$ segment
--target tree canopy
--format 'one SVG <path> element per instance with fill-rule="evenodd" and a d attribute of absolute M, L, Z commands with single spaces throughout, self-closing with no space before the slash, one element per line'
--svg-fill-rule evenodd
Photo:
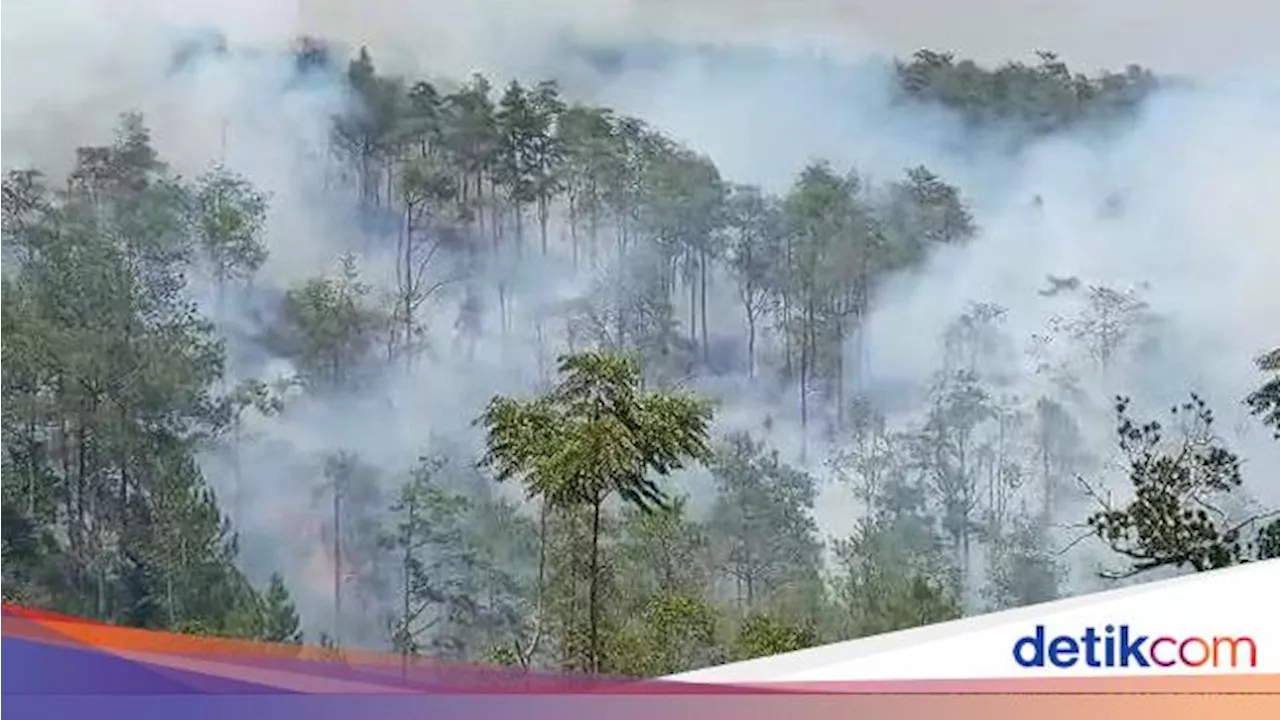
<path fill-rule="evenodd" d="M 977 298 L 961 307 L 926 307 L 945 321 L 919 384 L 883 385 L 866 366 L 882 301 L 982 237 L 984 220 L 964 187 L 921 164 L 884 179 L 814 158 L 778 193 L 734 181 L 708 156 L 640 118 L 578 100 L 553 79 L 398 77 L 383 71 L 368 48 L 347 59 L 312 37 L 291 49 L 298 81 L 335 82 L 352 102 L 309 118 L 325 135 L 308 212 L 345 219 L 333 247 L 270 218 L 295 198 L 274 198 L 220 158 L 189 179 L 168 167 L 140 114 L 123 115 L 111 143 L 77 148 L 66 178 L 18 168 L 4 175 L 3 361 L 3 566 L 5 599 L 124 625 L 294 643 L 314 639 L 335 659 L 357 645 L 396 651 L 406 672 L 423 655 L 600 673 L 659 675 L 1043 601 L 1076 591 L 1059 529 L 1077 525 L 1114 578 L 1204 570 L 1280 556 L 1280 523 L 1245 479 L 1244 447 L 1217 430 L 1211 403 L 1239 403 L 1280 438 L 1280 349 L 1262 355 L 1257 389 L 1244 398 L 1191 397 L 1168 423 L 1135 420 L 1130 399 L 1100 400 L 1094 376 L 1133 383 L 1162 318 L 1150 294 L 1071 276 L 1019 301 L 1052 304 L 1052 317 L 1029 339 L 1012 325 L 1013 309 Z M 1023 143 L 1128 120 L 1164 82 L 1138 66 L 1086 78 L 1050 54 L 993 68 L 925 49 L 892 68 L 893 101 L 952 114 L 970 131 Z M 226 45 L 201 41 L 180 52 L 184 68 Z M 290 251 L 305 247 L 313 272 L 298 274 Z M 1089 431 L 1115 421 L 1114 448 Z"/>

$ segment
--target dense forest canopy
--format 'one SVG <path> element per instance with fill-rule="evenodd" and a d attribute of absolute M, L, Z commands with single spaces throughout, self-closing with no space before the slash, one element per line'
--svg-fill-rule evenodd
<path fill-rule="evenodd" d="M 4 175 L 4 558 L 4 599 L 132 626 L 393 651 L 582 671 L 654 676 L 1057 598 L 1128 577 L 1203 570 L 1280 556 L 1280 523 L 1259 498 L 1236 440 L 1271 452 L 1272 442 L 1215 425 L 1214 406 L 1280 432 L 1280 357 L 1275 336 L 1235 339 L 1258 357 L 1246 398 L 1188 395 L 1198 377 L 1178 377 L 1180 317 L 1160 288 L 1073 275 L 1038 277 L 1025 305 L 1051 308 L 1035 330 L 979 286 L 959 305 L 940 307 L 920 278 L 982 260 L 982 238 L 1010 231 L 978 213 L 965 186 L 920 163 L 887 178 L 815 159 L 780 194 L 724 175 L 712 158 L 640 118 L 574 97 L 554 79 L 412 78 L 381 72 L 370 48 L 347 58 L 315 38 L 295 45 L 285 94 L 321 91 L 343 98 L 304 116 L 324 137 L 285 197 L 260 186 L 220 152 L 193 178 L 172 170 L 142 114 L 124 114 L 112 143 L 74 148 L 74 170 L 65 177 L 14 167 Z M 891 67 L 889 103 L 903 112 L 948 113 L 970 134 L 1003 137 L 1005 153 L 1075 133 L 1126 132 L 1164 85 L 1141 67 L 1085 76 L 1050 53 L 993 68 L 925 49 Z M 187 41 L 172 57 L 172 75 L 237 54 L 213 35 Z M 908 388 L 876 357 L 902 335 L 929 370 Z M 903 299 L 927 303 L 936 325 L 890 326 Z M 1028 191 L 1018 211 L 1029 227 L 1045 216 L 1046 199 Z M 1129 212 L 1124 194 L 1110 194 L 1096 211 L 1103 221 Z M 305 208 L 311 225 L 278 222 L 281 205 Z M 300 256 L 331 270 L 298 279 Z M 1148 408 L 1184 398 L 1167 418 Z"/>

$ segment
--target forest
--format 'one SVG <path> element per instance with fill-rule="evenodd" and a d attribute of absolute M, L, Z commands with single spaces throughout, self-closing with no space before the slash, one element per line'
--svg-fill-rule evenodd
<path fill-rule="evenodd" d="M 1280 557 L 1280 518 L 1257 499 L 1242 457 L 1219 429 L 1214 409 L 1237 406 L 1280 441 L 1280 351 L 1275 338 L 1257 337 L 1253 390 L 1245 397 L 1200 397 L 1189 378 L 1163 414 L 1111 385 L 1161 352 L 1162 315 L 1141 291 L 1074 276 L 1047 278 L 1040 296 L 1071 300 L 1034 338 L 1012 337 L 1007 308 L 982 298 L 952 309 L 922 388 L 884 387 L 867 361 L 878 338 L 866 330 L 884 292 L 985 232 L 964 188 L 922 164 L 884 181 L 816 159 L 781 193 L 734 182 L 708 157 L 639 118 L 576 100 L 554 80 L 419 79 L 382 72 L 366 48 L 349 57 L 312 38 L 291 49 L 292 83 L 341 89 L 341 108 L 315 111 L 327 141 L 307 183 L 313 204 L 352 219 L 342 250 L 324 259 L 332 271 L 283 283 L 265 275 L 276 249 L 272 194 L 214 155 L 202 174 L 187 178 L 169 167 L 142 113 L 125 113 L 112 143 L 76 148 L 68 175 L 6 166 L 3 189 L 3 322 L 11 331 L 3 355 L 3 600 L 122 625 L 325 647 L 339 658 L 346 647 L 545 669 L 651 677 L 1035 603 L 1109 585 Z M 992 68 L 925 49 L 893 65 L 894 105 L 951 113 L 968 133 L 1002 134 L 1009 154 L 1046 136 L 1124 128 L 1166 84 L 1144 67 L 1084 76 L 1050 53 Z M 852 500 L 841 527 L 821 527 L 816 514 L 833 486 Z M 236 52 L 215 42 L 176 54 L 175 68 Z M 1072 558 L 1088 546 L 1106 562 L 1072 570 Z M 398 403 L 415 406 L 422 423 L 402 423 Z M 286 247 L 325 249 L 301 236 Z M 1118 195 L 1101 212 L 1125 212 Z"/>

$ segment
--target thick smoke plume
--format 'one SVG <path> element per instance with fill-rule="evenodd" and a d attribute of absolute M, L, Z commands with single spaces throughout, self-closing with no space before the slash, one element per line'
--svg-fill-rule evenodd
<path fill-rule="evenodd" d="M 1220 410 L 1223 431 L 1248 462 L 1245 485 L 1264 503 L 1280 503 L 1273 477 L 1280 458 L 1265 431 L 1249 423 L 1239 400 L 1258 384 L 1253 357 L 1280 342 L 1280 223 L 1274 210 L 1280 191 L 1280 89 L 1264 58 L 1241 54 L 1264 44 L 1241 35 L 1280 24 L 1274 10 L 1213 4 L 1213 18 L 1188 19 L 1165 4 L 1142 22 L 1164 24 L 1097 46 L 1100 28 L 1131 28 L 1140 3 L 1085 2 L 1068 12 L 1008 0 L 965 9 L 944 2 L 884 3 L 804 3 L 757 3 L 760 13 L 727 3 L 477 3 L 309 2 L 129 3 L 62 0 L 5 8 L 4 165 L 67 169 L 77 145 L 104 142 L 123 110 L 143 112 L 161 156 L 189 177 L 219 159 L 271 194 L 267 264 L 257 279 L 255 298 L 216 308 L 239 376 L 289 375 L 288 363 L 236 338 L 259 331 L 255 303 L 336 265 L 341 252 L 356 251 L 368 280 L 391 287 L 391 264 L 352 207 L 332 203 L 329 117 L 353 102 L 337 78 L 296 83 L 288 43 L 305 33 L 369 47 L 381 69 L 460 80 L 478 69 L 497 79 L 559 77 L 567 96 L 639 116 L 712 158 L 729 179 L 783 191 L 807 162 L 820 156 L 874 180 L 895 180 L 906 167 L 925 164 L 961 189 L 981 231 L 972 242 L 937 252 L 928 264 L 881 287 L 862 344 L 866 385 L 888 398 L 897 423 L 917 416 L 949 323 L 973 301 L 1006 307 L 1005 332 L 1014 345 L 994 360 L 1011 379 L 1008 392 L 1033 397 L 1044 384 L 1024 346 L 1055 317 L 1078 312 L 1077 300 L 1045 294 L 1047 275 L 1138 292 L 1161 321 L 1159 350 L 1112 373 L 1085 376 L 1089 443 L 1105 456 L 1113 442 L 1109 398 L 1122 392 L 1157 410 L 1197 390 Z M 589 289 L 597 279 L 573 273 L 563 261 L 530 257 L 508 271 L 516 302 L 513 336 L 499 342 L 497 307 L 484 308 L 485 333 L 471 358 L 462 353 L 452 326 L 462 297 L 444 292 L 432 307 L 429 354 L 410 371 L 395 370 L 343 401 L 299 398 L 280 416 L 247 423 L 240 457 L 209 456 L 206 470 L 239 528 L 251 573 L 285 569 L 309 620 L 324 626 L 331 573 L 317 530 L 326 508 L 313 500 L 322 455 L 343 447 L 395 478 L 434 442 L 454 442 L 476 449 L 480 438 L 469 423 L 492 394 L 528 392 L 547 380 L 563 339 L 533 318 Z M 1123 127 L 1058 135 L 1009 152 L 1001 137 L 972 138 L 949 113 L 893 103 L 891 53 L 907 54 L 920 45 L 942 46 L 982 60 L 1001 61 L 1045 46 L 1074 64 L 1120 65 L 1135 60 L 1197 79 L 1189 86 L 1159 92 Z M 732 375 L 697 381 L 721 401 L 720 422 L 748 428 L 825 478 L 832 449 L 812 447 L 803 455 L 795 413 Z M 860 510 L 846 486 L 828 483 L 816 517 L 824 535 L 847 535 Z M 727 288 L 711 298 L 712 325 L 736 343 L 741 312 Z M 179 53 L 211 33 L 223 35 L 230 53 Z M 1093 565 L 1089 554 L 1080 555 L 1077 589 L 1088 589 Z M 696 471 L 684 481 L 697 498 L 706 481 Z"/>

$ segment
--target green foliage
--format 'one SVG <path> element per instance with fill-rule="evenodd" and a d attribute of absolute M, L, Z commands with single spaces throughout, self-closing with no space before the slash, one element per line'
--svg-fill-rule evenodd
<path fill-rule="evenodd" d="M 782 213 L 776 200 L 765 195 L 756 188 L 749 186 L 737 186 L 732 188 L 725 204 L 725 230 L 728 235 L 725 250 L 726 261 L 738 284 L 738 294 L 747 324 L 747 369 L 749 375 L 754 375 L 757 361 L 756 350 L 758 324 L 778 300 L 775 291 L 785 286 L 781 275 L 785 254 Z"/>
<path fill-rule="evenodd" d="M 721 658 L 716 636 L 718 611 L 705 600 L 678 594 L 661 594 L 653 598 L 633 621 L 624 628 L 612 654 L 611 669 L 620 674 L 636 677 L 657 677 L 714 664 Z"/>
<path fill-rule="evenodd" d="M 56 594 L 61 591 L 57 556 L 61 549 L 51 530 L 40 527 L 31 517 L 22 514 L 14 502 L 9 502 L 7 498 L 3 506 L 3 559 L 3 599 L 7 602 L 43 607 L 57 607 Z"/>
<path fill-rule="evenodd" d="M 884 253 L 883 262 L 891 267 L 908 266 L 918 262 L 925 257 L 933 244 L 961 242 L 969 239 L 976 234 L 977 228 L 971 214 L 965 205 L 958 188 L 947 183 L 925 166 L 917 166 L 907 170 L 905 179 L 889 186 L 882 224 L 890 242 Z"/>
<path fill-rule="evenodd" d="M 624 509 L 618 533 L 616 552 L 620 578 L 628 584 L 623 597 L 640 599 L 652 597 L 662 593 L 681 593 L 690 597 L 703 597 L 709 589 L 712 572 L 710 565 L 710 541 L 706 528 L 686 516 L 686 497 L 676 497 L 664 506 L 647 511 L 632 507 Z"/>
<path fill-rule="evenodd" d="M 521 476 L 532 495 L 543 496 L 559 506 L 598 502 L 615 491 L 626 500 L 646 509 L 663 503 L 664 495 L 649 473 L 661 476 L 682 468 L 687 460 L 707 457 L 707 429 L 712 410 L 705 401 L 683 394 L 642 391 L 638 365 L 629 357 L 604 353 L 584 353 L 560 358 L 562 381 L 550 394 L 527 402 L 496 396 L 481 419 L 489 434 L 489 448 L 485 460 L 501 479 Z"/>
<path fill-rule="evenodd" d="M 1202 399 L 1193 394 L 1191 400 L 1170 410 L 1175 421 L 1183 419 L 1180 436 L 1171 443 L 1166 442 L 1164 427 L 1155 420 L 1139 425 L 1128 416 L 1128 398 L 1118 398 L 1116 406 L 1120 447 L 1128 459 L 1133 498 L 1124 506 L 1116 506 L 1096 492 L 1092 493 L 1101 506 L 1087 521 L 1092 531 L 1115 551 L 1133 561 L 1125 576 L 1162 567 L 1189 567 L 1199 572 L 1249 561 L 1255 555 L 1265 556 L 1274 551 L 1274 527 L 1265 528 L 1256 541 L 1248 541 L 1241 533 L 1254 522 L 1254 517 L 1241 522 L 1232 521 L 1220 502 L 1241 485 L 1240 458 L 1222 445 L 1212 432 L 1213 414 Z"/>
<path fill-rule="evenodd" d="M 199 178 L 194 196 L 197 240 L 212 266 L 214 279 L 220 286 L 228 281 L 248 276 L 257 271 L 266 260 L 266 250 L 262 243 L 262 235 L 265 229 L 268 200 L 245 179 L 219 166 Z"/>
<path fill-rule="evenodd" d="M 1280 440 L 1280 347 L 1265 354 L 1257 359 L 1257 364 L 1260 370 L 1270 373 L 1271 377 L 1258 389 L 1249 395 L 1246 401 L 1253 413 L 1261 418 L 1264 423 L 1273 427 L 1276 434 L 1276 438 Z"/>
<path fill-rule="evenodd" d="M 708 403 L 687 394 L 644 391 L 637 363 L 630 357 L 598 352 L 564 356 L 560 361 L 561 382 L 546 395 L 526 401 L 495 396 L 480 419 L 488 432 L 488 448 L 483 463 L 493 468 L 499 481 L 519 476 L 531 495 L 540 497 L 553 508 L 592 507 L 589 589 L 589 668 L 599 670 L 602 658 L 599 607 L 601 584 L 599 559 L 602 503 L 613 493 L 644 511 L 665 505 L 665 495 L 652 476 L 666 475 L 708 455 L 707 432 L 712 412 Z"/>
<path fill-rule="evenodd" d="M 268 588 L 262 601 L 262 630 L 260 639 L 270 642 L 300 644 L 304 638 L 300 626 L 300 619 L 281 576 L 277 573 L 272 575 Z"/>
<path fill-rule="evenodd" d="M 1037 522 L 1027 518 L 1017 518 L 1010 529 L 988 543 L 988 582 L 985 593 L 992 607 L 998 609 L 1021 607 L 1050 601 L 1059 598 L 1063 572 L 1046 549 L 1047 543 L 1045 528 Z"/>
<path fill-rule="evenodd" d="M 407 656 L 427 651 L 437 657 L 474 658 L 502 643 L 521 628 L 530 582 L 519 570 L 530 561 L 531 527 L 507 503 L 480 500 L 450 489 L 449 477 L 455 470 L 444 456 L 422 457 L 390 508 L 391 526 L 380 542 L 398 566 L 394 615 L 389 624 L 390 636 L 394 649 Z"/>
<path fill-rule="evenodd" d="M 905 475 L 893 473 L 887 476 L 876 486 L 870 498 L 871 515 L 860 521 L 852 536 L 835 543 L 836 570 L 833 584 L 840 616 L 837 624 L 843 637 L 873 635 L 957 618 L 961 609 L 955 596 L 954 568 L 945 561 L 942 545 L 926 506 L 928 497 L 926 485 L 911 482 Z"/>
<path fill-rule="evenodd" d="M 1130 116 L 1141 101 L 1160 86 L 1150 71 L 1131 65 L 1122 73 L 1107 72 L 1092 78 L 1071 71 L 1054 53 L 1040 51 L 1037 65 L 1009 62 L 993 70 L 981 67 L 970 60 L 957 60 L 953 54 L 921 49 L 907 62 L 896 62 L 898 87 L 904 97 L 913 101 L 935 103 L 953 109 L 973 128 L 1000 123 L 1019 125 L 1031 136 L 1062 130 L 1085 123 L 1110 121 Z"/>
<path fill-rule="evenodd" d="M 366 368 L 389 324 L 387 314 L 371 299 L 371 286 L 361 281 L 354 256 L 348 255 L 342 258 L 341 272 L 337 277 L 313 279 L 286 293 L 282 308 L 282 326 L 277 330 L 276 345 L 278 350 L 298 363 L 304 379 L 320 389 L 338 387 L 357 379 L 356 373 Z"/>
<path fill-rule="evenodd" d="M 950 375 L 943 375 L 935 388 L 933 401 L 923 426 L 912 436 L 911 449 L 914 463 L 935 495 L 939 511 L 939 523 L 950 542 L 963 580 L 969 567 L 972 536 L 977 526 L 975 515 L 980 501 L 977 467 L 977 457 L 981 443 L 979 428 L 994 416 L 991 398 L 974 370 L 962 369 Z"/>
<path fill-rule="evenodd" d="M 732 648 L 733 660 L 740 661 L 766 656 L 803 650 L 817 643 L 817 637 L 814 629 L 803 626 L 792 626 L 772 616 L 761 614 L 753 614 L 745 619 L 740 626 Z"/>
<path fill-rule="evenodd" d="M 255 190 L 239 180 L 215 173 L 191 188 L 169 173 L 150 145 L 150 136 L 139 115 L 125 115 L 112 145 L 80 148 L 65 190 L 49 190 L 37 173 L 18 172 L 5 175 L 5 241 L 18 263 L 5 274 L 3 314 L 11 335 L 4 347 L 4 516 L 5 596 L 59 611 L 142 627 L 257 637 L 261 598 L 236 568 L 236 539 L 195 463 L 195 453 L 226 426 L 229 401 L 214 390 L 224 372 L 221 342 L 185 295 L 187 280 L 203 250 L 236 248 L 238 266 L 248 273 L 262 260 L 259 252 L 244 253 L 262 207 Z M 209 201 L 218 194 L 236 197 L 225 207 Z M 272 603 L 284 603 L 282 586 L 271 588 Z"/>
<path fill-rule="evenodd" d="M 1055 597 L 1059 570 L 1046 553 L 1045 524 L 1064 479 L 1083 465 L 1074 410 L 1056 395 L 1025 406 L 1001 393 L 1000 362 L 1010 350 L 1000 307 L 975 303 L 951 326 L 930 412 L 919 426 L 892 433 L 867 399 L 860 366 L 872 297 L 896 273 L 919 266 L 938 246 L 966 242 L 979 231 L 963 193 L 926 166 L 882 185 L 816 160 L 781 195 L 729 184 L 711 160 L 635 118 L 565 100 L 554 82 L 513 81 L 500 91 L 479 74 L 458 87 L 381 74 L 364 48 L 345 68 L 354 105 L 333 120 L 332 148 L 362 219 L 397 221 L 395 296 L 381 298 L 348 253 L 337 271 L 287 289 L 263 349 L 292 362 L 301 392 L 315 398 L 364 389 L 438 319 L 427 300 L 456 280 L 466 281 L 469 331 L 476 335 L 492 288 L 505 340 L 509 310 L 527 301 L 509 284 L 509 247 L 523 253 L 528 217 L 536 217 L 543 253 L 558 233 L 599 283 L 566 314 L 568 354 L 559 359 L 559 384 L 533 399 L 494 397 L 480 419 L 488 434 L 482 473 L 467 448 L 438 446 L 388 495 L 384 462 L 335 451 L 312 478 L 313 508 L 332 570 L 334 623 L 318 640 L 328 656 L 341 662 L 346 644 L 387 642 L 409 662 L 418 653 L 532 666 L 655 676 L 957 617 L 976 578 L 997 608 Z M 189 183 L 171 173 L 155 151 L 141 116 L 127 115 L 111 145 L 79 148 L 68 182 L 47 183 L 37 171 L 8 172 L 3 182 L 5 260 L 2 314 L 12 333 L 3 350 L 3 592 L 5 599 L 140 627 L 301 643 L 303 622 L 280 574 L 256 589 L 238 569 L 237 537 L 200 470 L 198 454 L 216 444 L 238 452 L 243 414 L 285 411 L 282 389 L 226 370 L 221 337 L 191 301 L 188 277 L 245 285 L 266 262 L 267 195 L 219 165 Z M 1254 529 L 1200 509 L 1239 485 L 1236 458 L 1208 434 L 1208 415 L 1198 415 L 1201 428 L 1170 449 L 1159 426 L 1121 426 L 1122 447 L 1130 454 L 1135 500 L 1095 515 L 1094 529 L 1140 569 L 1165 565 L 1204 568 L 1280 555 L 1280 521 Z M 830 414 L 829 438 L 849 451 L 839 472 L 856 478 L 864 510 L 826 568 L 815 520 L 816 480 L 746 434 L 711 443 L 711 405 L 675 387 L 688 377 L 726 370 L 707 308 L 731 281 L 742 308 L 748 375 L 763 367 L 796 389 L 806 444 L 812 419 Z M 1046 53 L 1036 67 L 1014 64 L 992 70 L 926 50 L 898 68 L 904 97 L 957 109 L 975 130 L 1018 124 L 1034 135 L 1125 116 L 1155 84 L 1144 70 L 1083 79 Z M 1083 310 L 1054 327 L 1105 366 L 1118 362 L 1150 318 L 1138 295 L 1098 286 L 1082 294 Z M 706 510 L 660 482 L 699 461 L 709 465 L 715 488 Z M 1025 477 L 1043 475 L 1044 505 L 1035 521 L 1009 504 Z M 1271 378 L 1246 402 L 1265 423 L 1277 426 L 1277 383 Z M 299 69 L 334 66 L 329 50 L 307 39 L 294 52 Z M 486 474 L 523 483 L 530 506 L 503 501 Z M 1035 416 L 1034 464 L 1016 426 Z M 985 579 L 970 567 L 973 542 L 987 555 Z M 439 258 L 457 262 L 459 277 L 436 277 Z M 1280 367 L 1275 351 L 1260 363 L 1269 374 Z M 1078 288 L 1073 277 L 1051 291 Z"/>
<path fill-rule="evenodd" d="M 519 657 L 516 651 L 509 646 L 496 646 L 490 649 L 485 659 L 491 664 L 505 666 L 516 666 L 519 662 Z"/>
<path fill-rule="evenodd" d="M 755 612 L 782 613 L 814 619 L 822 595 L 821 570 L 821 544 L 816 540 L 817 528 L 811 516 L 816 495 L 814 478 L 782 463 L 776 454 L 743 433 L 728 437 L 710 466 L 719 492 L 708 523 L 718 567 L 735 586 L 736 603 L 747 614 Z"/>

